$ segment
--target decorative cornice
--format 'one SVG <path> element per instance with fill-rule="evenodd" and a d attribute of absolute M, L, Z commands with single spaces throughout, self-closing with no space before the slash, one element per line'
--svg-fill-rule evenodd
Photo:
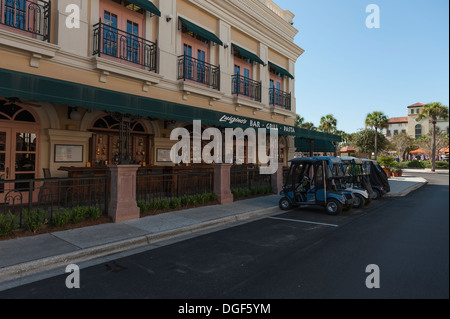
<path fill-rule="evenodd" d="M 270 48 L 275 49 L 281 54 L 294 61 L 305 51 L 293 42 L 295 36 L 299 31 L 275 13 L 259 0 L 185 0 L 234 27 L 238 30 L 247 34 L 261 43 L 265 44 Z"/>

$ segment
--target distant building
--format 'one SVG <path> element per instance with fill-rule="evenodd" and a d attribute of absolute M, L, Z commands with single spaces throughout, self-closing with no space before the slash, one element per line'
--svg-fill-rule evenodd
<path fill-rule="evenodd" d="M 405 133 L 414 138 L 418 138 L 423 135 L 425 135 L 432 129 L 432 125 L 428 118 L 421 121 L 417 121 L 417 117 L 420 112 L 421 108 L 427 104 L 421 103 L 417 103 L 407 107 L 408 111 L 408 116 L 404 117 L 398 117 L 390 118 L 388 122 L 388 127 L 382 131 L 385 136 L 390 140 L 396 135 L 401 133 Z M 438 120 L 436 127 L 438 129 L 449 134 L 449 124 L 448 120 Z"/>

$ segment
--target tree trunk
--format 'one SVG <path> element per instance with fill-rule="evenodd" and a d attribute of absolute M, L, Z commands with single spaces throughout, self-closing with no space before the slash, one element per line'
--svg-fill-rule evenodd
<path fill-rule="evenodd" d="M 374 148 L 375 153 L 374 151 L 375 155 L 375 160 L 377 160 L 377 141 L 378 143 L 377 139 L 378 141 L 377 127 L 375 127 L 375 148 L 374 146 L 375 150 Z"/>
<path fill-rule="evenodd" d="M 432 154 L 431 162 L 432 166 L 432 172 L 435 172 L 436 168 L 436 134 L 436 130 L 435 125 L 436 127 L 436 122 L 434 121 L 432 122 L 433 126 L 433 130 L 432 135 L 433 139 Z"/>

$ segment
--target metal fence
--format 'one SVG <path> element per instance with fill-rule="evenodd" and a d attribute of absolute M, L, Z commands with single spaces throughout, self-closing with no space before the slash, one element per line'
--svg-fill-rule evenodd
<path fill-rule="evenodd" d="M 291 93 L 288 93 L 275 88 L 270 88 L 269 91 L 269 104 L 274 106 L 278 106 L 283 108 L 287 110 L 291 110 Z"/>
<path fill-rule="evenodd" d="M 232 93 L 238 96 L 240 95 L 245 96 L 255 101 L 261 102 L 261 86 L 262 88 L 261 82 L 255 81 L 246 77 L 236 74 L 232 76 Z"/>
<path fill-rule="evenodd" d="M 201 60 L 192 57 L 187 55 L 183 55 L 178 57 L 178 80 L 188 80 L 196 82 L 217 90 L 220 90 L 220 67 L 213 65 Z"/>
<path fill-rule="evenodd" d="M 253 165 L 235 165 L 231 167 L 230 174 L 230 189 L 250 189 L 266 187 L 271 187 L 271 179 L 272 175 L 264 174 L 260 174 L 260 167 Z"/>
<path fill-rule="evenodd" d="M 39 38 L 40 36 L 43 41 L 50 41 L 50 28 L 51 6 L 50 1 L 36 0 L 0 0 L 0 23 L 8 27 L 15 28 L 19 32 L 25 32 Z"/>
<path fill-rule="evenodd" d="M 9 212 L 19 217 L 19 226 L 23 227 L 23 213 L 35 210 L 45 211 L 48 219 L 51 219 L 53 213 L 62 209 L 71 209 L 81 206 L 91 207 L 93 206 L 97 207 L 102 211 L 103 215 L 107 215 L 110 192 L 110 178 L 106 176 L 104 177 L 68 178 L 34 179 L 22 180 L 0 180 L 0 214 L 8 214 Z"/>
<path fill-rule="evenodd" d="M 191 195 L 212 193 L 214 189 L 214 174 L 213 169 L 201 172 L 189 172 L 165 174 L 137 175 L 137 184 L 136 199 L 139 201 L 149 201 L 154 199 L 180 197 L 187 195 Z"/>
<path fill-rule="evenodd" d="M 147 70 L 157 72 L 157 43 L 145 39 L 131 33 L 126 32 L 104 23 L 100 20 L 94 27 L 93 55 L 105 55 L 145 67 Z"/>

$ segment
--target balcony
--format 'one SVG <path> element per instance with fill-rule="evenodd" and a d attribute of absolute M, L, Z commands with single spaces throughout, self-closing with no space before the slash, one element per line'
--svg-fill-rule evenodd
<path fill-rule="evenodd" d="M 26 0 L 0 0 L 0 29 L 8 30 L 20 34 L 50 42 L 50 27 L 51 5 L 49 1 L 37 0 L 32 1 Z"/>
<path fill-rule="evenodd" d="M 269 104 L 273 106 L 274 107 L 279 107 L 289 111 L 291 110 L 291 93 L 288 93 L 275 88 L 270 88 L 269 91 Z"/>
<path fill-rule="evenodd" d="M 189 56 L 183 55 L 178 57 L 178 80 L 188 81 L 192 81 L 200 84 L 206 87 L 216 90 L 220 90 L 220 67 L 208 63 L 191 57 Z"/>
<path fill-rule="evenodd" d="M 246 77 L 236 74 L 232 76 L 232 90 L 233 95 L 240 96 L 244 96 L 254 101 L 261 102 L 261 83 L 253 80 Z"/>
<path fill-rule="evenodd" d="M 94 40 L 93 55 L 98 57 L 105 56 L 126 64 L 131 65 L 138 66 L 149 71 L 157 72 L 157 44 L 153 42 L 105 24 L 100 21 L 94 25 Z"/>

